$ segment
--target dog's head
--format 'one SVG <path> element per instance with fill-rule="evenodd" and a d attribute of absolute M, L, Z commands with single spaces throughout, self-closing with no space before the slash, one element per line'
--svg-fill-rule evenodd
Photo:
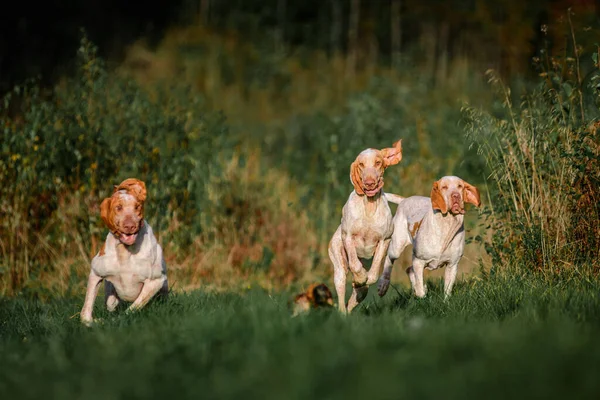
<path fill-rule="evenodd" d="M 308 289 L 306 293 L 309 300 L 313 308 L 333 306 L 333 299 L 332 294 L 328 287 L 324 284 L 320 283 L 316 283 L 311 285 Z"/>
<path fill-rule="evenodd" d="M 112 233 L 125 245 L 131 245 L 135 243 L 139 231 L 143 225 L 144 213 L 144 203 L 146 199 L 146 188 L 144 182 L 133 178 L 125 179 L 120 185 L 115 185 L 112 196 L 103 200 L 100 207 L 101 211 L 101 218 Z"/>
<path fill-rule="evenodd" d="M 444 215 L 449 212 L 454 215 L 463 214 L 465 213 L 464 203 L 470 203 L 478 207 L 481 205 L 479 190 L 476 187 L 461 179 L 455 176 L 444 176 L 433 184 L 431 195 L 432 206 L 434 210 L 438 210 Z"/>
<path fill-rule="evenodd" d="M 325 284 L 319 283 L 315 283 L 310 285 L 306 292 L 296 295 L 294 299 L 294 316 L 308 311 L 312 308 L 331 307 L 333 306 L 333 297 L 331 292 Z"/>
<path fill-rule="evenodd" d="M 350 176 L 351 181 L 357 194 L 372 197 L 378 194 L 384 184 L 383 175 L 386 168 L 392 165 L 398 164 L 402 158 L 402 149 L 401 140 L 397 140 L 391 148 L 385 148 L 381 150 L 375 149 L 367 149 L 362 151 L 351 165 Z"/>

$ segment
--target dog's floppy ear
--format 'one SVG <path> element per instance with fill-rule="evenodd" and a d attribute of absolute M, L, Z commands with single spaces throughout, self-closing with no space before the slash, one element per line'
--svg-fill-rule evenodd
<path fill-rule="evenodd" d="M 330 290 L 325 284 L 321 283 L 316 283 L 310 286 L 307 292 L 312 305 L 316 307 L 319 306 L 333 306 L 333 298 Z"/>
<path fill-rule="evenodd" d="M 446 214 L 448 210 L 446 202 L 440 190 L 439 185 L 439 181 L 435 181 L 433 185 L 431 192 L 430 199 L 431 197 L 432 206 L 434 210 L 439 210 L 442 214 Z"/>
<path fill-rule="evenodd" d="M 133 178 L 128 178 L 121 183 L 114 191 L 122 190 L 126 190 L 130 194 L 136 197 L 138 201 L 143 202 L 146 200 L 147 194 L 145 183 L 143 181 Z"/>
<path fill-rule="evenodd" d="M 364 195 L 364 192 L 362 188 L 363 186 L 362 180 L 360 172 L 359 165 L 358 161 L 354 161 L 351 165 L 350 174 L 350 178 L 355 190 L 358 195 Z"/>
<path fill-rule="evenodd" d="M 386 167 L 397 164 L 401 161 L 402 157 L 402 138 L 393 144 L 393 147 L 389 148 L 385 148 L 381 150 L 384 160 L 384 167 Z"/>
<path fill-rule="evenodd" d="M 100 206 L 100 210 L 101 218 L 105 224 L 111 232 L 115 232 L 116 228 L 112 221 L 112 219 L 110 215 L 111 204 L 112 202 L 112 198 L 105 198 L 102 202 Z"/>
<path fill-rule="evenodd" d="M 481 203 L 479 191 L 476 187 L 463 180 L 464 187 L 463 192 L 463 197 L 464 201 L 472 204 L 476 206 L 476 207 L 480 207 Z"/>

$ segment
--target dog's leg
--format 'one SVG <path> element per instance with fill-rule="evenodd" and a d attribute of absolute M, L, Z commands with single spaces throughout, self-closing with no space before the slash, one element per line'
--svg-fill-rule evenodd
<path fill-rule="evenodd" d="M 353 283 L 357 286 L 362 286 L 366 284 L 368 276 L 366 271 L 362 263 L 358 257 L 351 235 L 346 235 L 343 241 L 344 248 L 347 256 L 348 264 L 350 269 L 353 274 Z"/>
<path fill-rule="evenodd" d="M 105 303 L 108 311 L 113 312 L 118 305 L 120 300 L 116 292 L 114 285 L 110 282 L 106 280 L 104 286 L 105 284 Z"/>
<path fill-rule="evenodd" d="M 384 296 L 388 290 L 391 280 L 391 276 L 393 268 L 393 264 L 400 256 L 404 250 L 410 243 L 410 237 L 407 235 L 402 233 L 396 225 L 394 234 L 392 237 L 390 245 L 388 249 L 386 257 L 384 261 L 384 269 L 381 277 L 378 283 L 378 292 L 379 296 Z M 406 273 L 409 273 L 408 268 Z"/>
<path fill-rule="evenodd" d="M 446 269 L 444 275 L 444 287 L 445 299 L 447 299 L 451 294 L 454 283 L 456 278 L 458 267 L 458 263 L 446 266 Z"/>
<path fill-rule="evenodd" d="M 379 242 L 376 248 L 371 266 L 371 267 L 368 273 L 367 286 L 374 284 L 378 280 L 381 273 L 382 266 L 386 258 L 391 239 L 379 241 Z"/>
<path fill-rule="evenodd" d="M 348 302 L 348 312 L 350 312 L 367 297 L 368 291 L 368 286 L 359 286 L 357 287 L 353 285 L 353 291 L 351 296 Z"/>
<path fill-rule="evenodd" d="M 338 305 L 339 311 L 345 314 L 346 312 L 346 302 L 345 298 L 346 292 L 346 271 L 342 268 L 338 266 L 334 268 L 334 282 L 338 299 Z"/>
<path fill-rule="evenodd" d="M 416 286 L 415 279 L 415 274 L 412 265 L 406 269 L 406 272 L 409 278 L 411 285 L 412 288 L 414 292 L 414 290 Z"/>
<path fill-rule="evenodd" d="M 89 327 L 93 322 L 93 310 L 95 299 L 97 295 L 99 288 L 100 283 L 102 282 L 103 278 L 95 274 L 94 270 L 91 270 L 89 275 L 85 300 L 80 315 L 81 322 Z"/>
<path fill-rule="evenodd" d="M 425 297 L 426 293 L 426 288 L 424 284 L 423 273 L 424 273 L 425 261 L 413 257 L 413 261 L 412 268 L 414 276 L 414 286 L 413 286 L 415 294 L 417 297 L 421 298 Z"/>
<path fill-rule="evenodd" d="M 391 280 L 391 276 L 394 262 L 388 254 L 384 261 L 384 270 L 378 282 L 378 293 L 380 297 L 383 297 L 386 293 L 389 287 Z"/>
<path fill-rule="evenodd" d="M 129 312 L 138 310 L 142 308 L 163 288 L 166 278 L 160 279 L 148 280 L 145 282 L 139 295 L 133 303 L 129 307 L 127 310 Z"/>
<path fill-rule="evenodd" d="M 346 302 L 345 298 L 346 290 L 346 277 L 348 270 L 346 256 L 341 238 L 341 232 L 338 228 L 328 247 L 328 253 L 334 268 L 334 283 L 338 299 L 338 307 L 340 311 L 345 314 L 346 312 Z"/>

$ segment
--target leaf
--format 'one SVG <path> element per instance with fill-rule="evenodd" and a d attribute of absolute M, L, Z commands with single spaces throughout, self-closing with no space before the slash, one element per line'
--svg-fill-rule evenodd
<path fill-rule="evenodd" d="M 570 97 L 573 91 L 573 89 L 571 85 L 567 82 L 564 82 L 562 86 L 565 93 L 568 97 Z"/>

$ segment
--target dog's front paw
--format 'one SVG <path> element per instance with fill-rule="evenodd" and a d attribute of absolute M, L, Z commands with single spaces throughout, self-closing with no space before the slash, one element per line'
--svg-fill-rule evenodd
<path fill-rule="evenodd" d="M 425 284 L 420 290 L 417 288 L 415 288 L 415 293 L 416 297 L 421 298 L 425 298 L 427 293 L 427 287 Z"/>
<path fill-rule="evenodd" d="M 353 286 L 356 287 L 364 286 L 367 282 L 368 276 L 367 272 L 362 267 L 360 271 L 359 269 L 359 272 L 353 274 Z"/>
<path fill-rule="evenodd" d="M 378 293 L 380 297 L 382 297 L 386 294 L 390 284 L 390 279 L 384 276 L 381 276 L 378 282 Z"/>
<path fill-rule="evenodd" d="M 125 311 L 126 314 L 133 314 L 139 311 L 142 307 L 133 304 L 129 306 Z"/>
<path fill-rule="evenodd" d="M 92 326 L 94 321 L 92 320 L 94 319 L 81 319 L 80 321 L 84 326 L 88 327 L 88 328 Z"/>
<path fill-rule="evenodd" d="M 80 320 L 82 324 L 89 328 L 93 326 L 102 324 L 103 322 L 104 321 L 100 318 L 81 318 Z"/>

